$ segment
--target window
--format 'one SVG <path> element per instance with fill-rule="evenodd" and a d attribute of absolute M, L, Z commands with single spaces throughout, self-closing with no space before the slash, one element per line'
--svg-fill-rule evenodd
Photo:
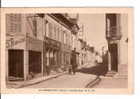
<path fill-rule="evenodd" d="M 48 32 L 50 38 L 52 38 L 52 24 L 50 23 L 48 23 L 49 30 L 49 34 Z"/>
<path fill-rule="evenodd" d="M 37 35 L 37 20 L 35 19 L 33 19 L 33 33 L 36 38 Z"/>
<path fill-rule="evenodd" d="M 56 35 L 57 29 L 56 25 L 54 23 L 54 39 L 56 40 L 57 39 Z"/>
<path fill-rule="evenodd" d="M 59 41 L 61 42 L 62 37 L 61 39 L 62 34 L 61 29 L 62 28 L 59 28 Z"/>
<path fill-rule="evenodd" d="M 48 27 L 48 23 L 46 21 L 45 28 L 45 36 L 49 37 L 47 36 L 49 36 Z"/>
<path fill-rule="evenodd" d="M 62 31 L 64 32 L 64 44 L 66 44 L 66 31 Z"/>
<path fill-rule="evenodd" d="M 68 46 L 68 32 L 66 32 L 66 43 Z"/>
<path fill-rule="evenodd" d="M 52 22 L 52 39 L 55 39 L 55 26 Z"/>
<path fill-rule="evenodd" d="M 57 40 L 60 41 L 60 39 L 59 36 L 60 38 L 59 34 L 60 36 L 59 26 L 57 29 Z"/>
<path fill-rule="evenodd" d="M 62 35 L 61 38 L 62 36 L 61 40 L 64 44 L 64 32 L 65 31 L 61 30 Z"/>
<path fill-rule="evenodd" d="M 68 42 L 69 47 L 70 45 L 70 41 L 71 37 L 70 36 L 70 32 L 68 32 L 68 40 L 67 38 Z"/>
<path fill-rule="evenodd" d="M 59 28 L 57 26 L 56 31 L 56 40 L 59 41 Z"/>
<path fill-rule="evenodd" d="M 6 22 L 7 20 L 6 25 L 6 29 L 7 27 L 6 32 L 9 33 L 17 33 L 21 32 L 21 14 L 7 14 L 6 17 Z"/>

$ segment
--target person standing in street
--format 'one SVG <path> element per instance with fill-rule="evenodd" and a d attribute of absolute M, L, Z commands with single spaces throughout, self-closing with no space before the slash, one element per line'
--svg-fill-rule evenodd
<path fill-rule="evenodd" d="M 77 67 L 77 63 L 76 54 L 76 48 L 74 48 L 73 52 L 72 50 L 71 59 L 71 63 L 72 67 L 71 70 L 72 68 L 72 73 L 75 75 Z"/>

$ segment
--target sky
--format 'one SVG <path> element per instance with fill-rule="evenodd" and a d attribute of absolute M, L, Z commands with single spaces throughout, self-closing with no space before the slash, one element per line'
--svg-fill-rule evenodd
<path fill-rule="evenodd" d="M 83 24 L 84 26 L 84 38 L 86 38 L 87 43 L 90 44 L 90 45 L 95 47 L 95 50 L 99 50 L 97 51 L 101 50 L 102 47 L 107 45 L 107 42 L 105 36 L 105 15 L 103 14 L 79 14 L 79 24 Z"/>

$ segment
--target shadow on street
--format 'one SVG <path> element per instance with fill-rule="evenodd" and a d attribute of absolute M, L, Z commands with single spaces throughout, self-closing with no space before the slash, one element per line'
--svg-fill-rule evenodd
<path fill-rule="evenodd" d="M 89 68 L 85 67 L 77 70 L 77 72 L 80 72 L 89 74 L 93 74 L 98 76 L 103 75 L 103 76 L 107 73 L 108 69 L 107 65 L 101 64 L 97 64 L 96 66 L 88 67 Z"/>

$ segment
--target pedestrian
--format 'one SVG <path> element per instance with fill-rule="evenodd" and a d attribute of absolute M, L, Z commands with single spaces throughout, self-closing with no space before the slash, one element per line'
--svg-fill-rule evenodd
<path fill-rule="evenodd" d="M 76 48 L 74 48 L 73 52 L 72 50 L 71 59 L 71 63 L 72 67 L 71 70 L 72 68 L 72 73 L 75 75 L 77 67 L 77 63 L 76 54 Z"/>

